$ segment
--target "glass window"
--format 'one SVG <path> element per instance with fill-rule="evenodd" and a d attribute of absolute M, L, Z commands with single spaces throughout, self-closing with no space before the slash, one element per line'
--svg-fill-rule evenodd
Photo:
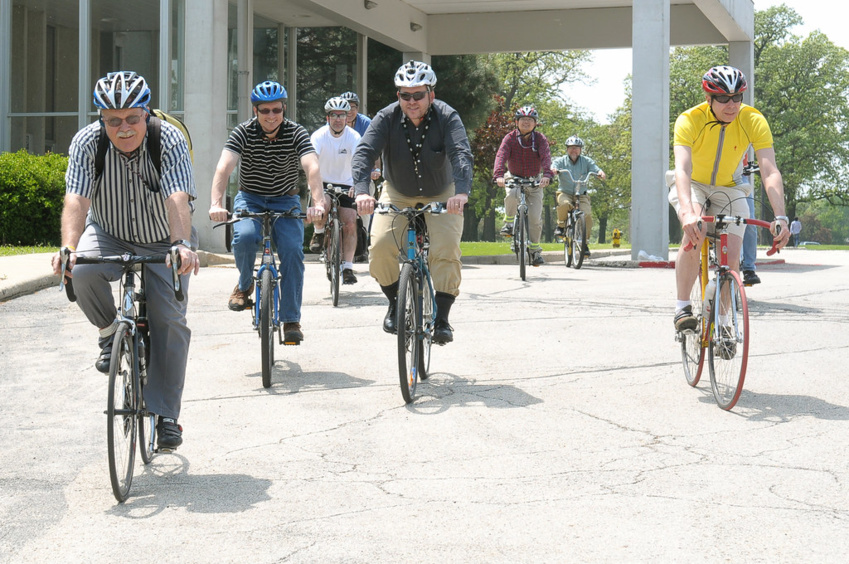
<path fill-rule="evenodd" d="M 76 129 L 76 114 L 78 102 L 78 1 L 48 2 L 26 0 L 13 5 L 12 22 L 11 93 L 11 147 L 12 151 L 24 148 L 39 155 L 47 150 L 65 152 Z M 66 117 L 56 116 L 65 112 Z"/>
<path fill-rule="evenodd" d="M 171 80 L 170 94 L 171 98 L 166 110 L 181 116 L 184 112 L 184 102 L 185 62 L 185 0 L 171 0 L 171 29 L 170 39 L 171 59 L 169 76 Z"/>

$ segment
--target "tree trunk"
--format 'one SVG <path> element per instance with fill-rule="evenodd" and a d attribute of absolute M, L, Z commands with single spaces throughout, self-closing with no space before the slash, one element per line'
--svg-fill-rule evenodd
<path fill-rule="evenodd" d="M 607 226 L 608 218 L 609 217 L 606 216 L 598 218 L 599 235 L 598 238 L 598 243 L 602 244 L 606 243 L 606 237 L 605 237 Z"/>

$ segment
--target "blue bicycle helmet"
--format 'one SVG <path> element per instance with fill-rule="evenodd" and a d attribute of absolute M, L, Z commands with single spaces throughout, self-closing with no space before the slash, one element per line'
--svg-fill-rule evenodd
<path fill-rule="evenodd" d="M 132 71 L 118 71 L 109 73 L 104 77 L 98 80 L 95 86 L 93 97 L 94 105 L 100 109 L 117 110 L 135 108 L 146 108 L 150 101 L 151 95 L 150 90 L 144 78 Z"/>
<path fill-rule="evenodd" d="M 288 98 L 286 90 L 279 83 L 272 81 L 265 81 L 255 86 L 251 94 L 251 101 L 253 105 L 256 105 L 269 102 L 280 101 L 285 102 Z"/>

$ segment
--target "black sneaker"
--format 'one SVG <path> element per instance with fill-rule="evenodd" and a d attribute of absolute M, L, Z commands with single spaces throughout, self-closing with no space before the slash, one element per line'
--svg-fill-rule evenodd
<path fill-rule="evenodd" d="M 349 285 L 356 284 L 358 280 L 352 269 L 343 269 L 342 274 L 343 280 L 343 284 Z"/>
<path fill-rule="evenodd" d="M 314 233 L 310 242 L 309 248 L 312 253 L 320 253 L 324 245 L 324 233 Z"/>
<path fill-rule="evenodd" d="M 677 331 L 695 331 L 698 325 L 698 321 L 692 312 L 692 307 L 688 305 L 676 314 L 674 320 L 675 327 Z"/>
<path fill-rule="evenodd" d="M 396 322 L 397 306 L 397 302 L 393 301 L 390 304 L 383 322 L 383 330 L 388 333 L 393 334 L 397 334 Z"/>
<path fill-rule="evenodd" d="M 96 368 L 100 373 L 108 374 L 110 370 L 112 348 L 114 341 L 114 334 L 107 343 L 103 347 L 95 363 Z"/>
<path fill-rule="evenodd" d="M 542 251 L 532 251 L 531 256 L 531 262 L 532 266 L 539 266 L 544 264 L 545 262 L 542 256 Z"/>
<path fill-rule="evenodd" d="M 157 446 L 161 449 L 170 450 L 174 450 L 182 444 L 182 427 L 178 424 L 176 419 L 159 416 L 157 426 L 156 424 Z"/>
<path fill-rule="evenodd" d="M 743 282 L 745 286 L 752 286 L 761 283 L 761 281 L 757 274 L 752 270 L 745 270 L 743 273 Z"/>
<path fill-rule="evenodd" d="M 443 345 L 453 341 L 453 329 L 445 319 L 437 318 L 434 325 L 434 330 L 432 340 L 433 343 Z"/>
<path fill-rule="evenodd" d="M 554 232 L 554 237 L 556 238 L 560 238 L 564 237 L 564 227 L 562 227 L 558 225 L 555 229 Z"/>
<path fill-rule="evenodd" d="M 506 237 L 513 237 L 513 227 L 512 223 L 506 223 L 502 228 L 500 232 L 501 236 Z"/>

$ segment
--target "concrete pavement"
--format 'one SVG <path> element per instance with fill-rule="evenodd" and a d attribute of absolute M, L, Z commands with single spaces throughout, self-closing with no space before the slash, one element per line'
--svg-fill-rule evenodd
<path fill-rule="evenodd" d="M 147 469 L 138 462 L 130 500 L 116 505 L 108 481 L 104 416 L 107 382 L 93 367 L 96 336 L 78 309 L 53 288 L 0 303 L 0 495 L 0 562 L 107 561 L 129 558 L 185 562 L 708 562 L 843 562 L 849 522 L 849 388 L 845 387 L 849 316 L 849 252 L 792 250 L 781 253 L 786 263 L 761 267 L 762 285 L 749 289 L 752 341 L 747 380 L 740 402 L 730 414 L 716 408 L 706 376 L 695 390 L 685 384 L 671 325 L 674 278 L 671 270 L 586 266 L 578 272 L 556 263 L 530 269 L 527 282 L 519 280 L 516 265 L 465 265 L 462 292 L 452 312 L 456 342 L 433 350 L 432 378 L 420 386 L 421 398 L 407 407 L 399 391 L 394 338 L 380 331 L 386 301 L 363 265 L 354 265 L 361 283 L 343 287 L 339 308 L 331 307 L 322 265 L 307 263 L 302 324 L 307 338 L 300 347 L 279 347 L 272 388 L 261 387 L 258 340 L 246 313 L 230 313 L 225 305 L 237 273 L 230 265 L 204 268 L 191 282 L 189 316 L 193 337 L 182 415 L 185 443 L 174 455 L 158 456 Z"/>

